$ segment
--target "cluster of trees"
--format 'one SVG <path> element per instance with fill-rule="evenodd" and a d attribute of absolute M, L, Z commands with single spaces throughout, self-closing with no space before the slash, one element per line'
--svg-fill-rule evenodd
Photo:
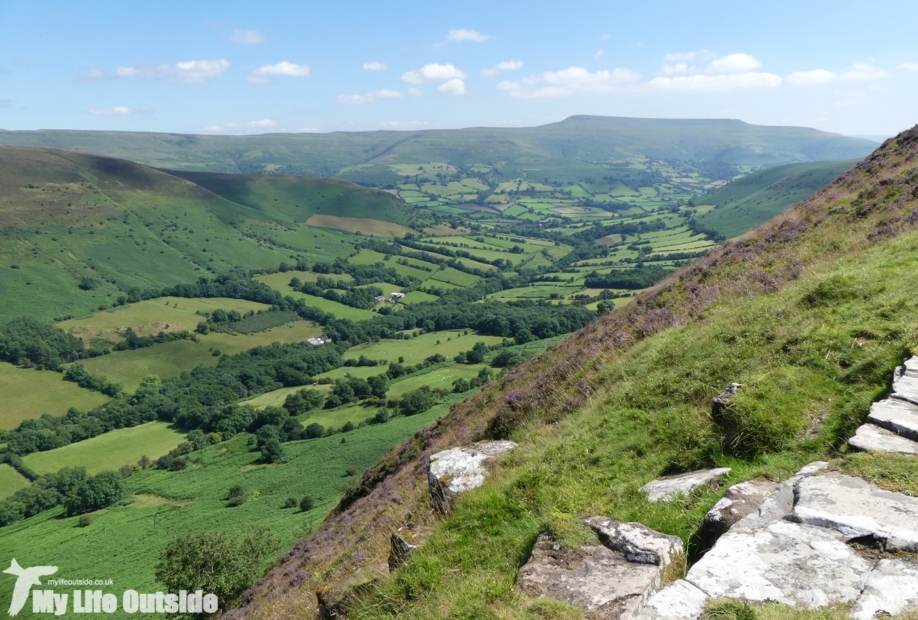
<path fill-rule="evenodd" d="M 459 378 L 453 382 L 453 393 L 462 393 L 474 388 L 476 389 L 490 381 L 492 374 L 490 370 L 485 367 L 480 370 L 477 376 L 470 380 L 470 381 L 463 378 Z"/>
<path fill-rule="evenodd" d="M 6 526 L 62 504 L 68 517 L 91 512 L 112 505 L 123 497 L 122 477 L 114 471 L 101 472 L 91 477 L 83 467 L 78 468 L 66 467 L 57 472 L 40 477 L 30 486 L 20 490 L 0 503 L 0 526 Z"/>
<path fill-rule="evenodd" d="M 482 342 L 477 342 L 470 351 L 459 353 L 454 359 L 455 362 L 463 364 L 479 364 L 484 361 L 484 357 L 488 354 L 490 350 L 486 343 Z"/>
<path fill-rule="evenodd" d="M 165 343 L 180 340 L 190 339 L 195 340 L 195 335 L 185 330 L 170 332 L 166 332 L 160 331 L 156 336 L 139 336 L 131 327 L 127 327 L 123 335 L 125 339 L 115 345 L 114 349 L 119 351 L 150 347 L 151 346 L 158 343 Z"/>
<path fill-rule="evenodd" d="M 672 273 L 675 269 L 654 265 L 639 264 L 633 269 L 615 271 L 605 274 L 600 274 L 595 271 L 589 273 L 585 279 L 585 287 L 590 288 L 616 288 L 633 290 L 650 287 Z"/>
<path fill-rule="evenodd" d="M 81 387 L 99 392 L 112 397 L 118 396 L 123 390 L 123 386 L 117 383 L 113 383 L 104 377 L 91 374 L 81 363 L 73 363 L 64 372 L 64 380 L 75 383 Z"/>
<path fill-rule="evenodd" d="M 330 394 L 325 403 L 325 408 L 332 408 L 342 405 L 371 398 L 384 399 L 388 388 L 388 382 L 386 374 L 382 374 L 364 379 L 350 376 L 335 380 Z"/>
<path fill-rule="evenodd" d="M 90 353 L 80 339 L 50 324 L 44 324 L 30 317 L 22 317 L 11 320 L 0 328 L 0 359 L 24 367 L 35 367 L 41 369 L 59 370 L 63 364 L 90 357 Z"/>

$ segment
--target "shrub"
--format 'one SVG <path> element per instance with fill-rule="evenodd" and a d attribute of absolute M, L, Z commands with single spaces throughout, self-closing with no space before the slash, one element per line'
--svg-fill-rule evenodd
<path fill-rule="evenodd" d="M 312 423 L 306 427 L 304 433 L 307 438 L 317 438 L 325 436 L 325 429 L 320 424 L 316 423 Z"/>
<path fill-rule="evenodd" d="M 284 508 L 295 508 L 298 504 L 298 503 L 296 498 L 291 496 L 286 499 L 284 506 Z"/>
<path fill-rule="evenodd" d="M 347 477 L 352 477 L 357 475 L 359 471 L 355 468 L 347 468 L 345 473 Z"/>
<path fill-rule="evenodd" d="M 92 522 L 92 515 L 84 514 L 79 516 L 78 523 L 78 527 L 84 528 L 89 526 Z"/>
<path fill-rule="evenodd" d="M 314 508 L 315 504 L 314 499 L 310 496 L 307 495 L 302 498 L 299 503 L 299 507 L 302 512 L 306 512 Z"/>
<path fill-rule="evenodd" d="M 183 470 L 187 468 L 187 461 L 183 458 L 174 458 L 171 463 L 169 467 L 169 471 L 179 471 Z"/>

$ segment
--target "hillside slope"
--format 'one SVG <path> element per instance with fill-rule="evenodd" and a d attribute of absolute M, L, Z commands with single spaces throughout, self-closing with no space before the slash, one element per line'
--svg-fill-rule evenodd
<path fill-rule="evenodd" d="M 228 615 L 233 618 L 309 617 L 317 605 L 316 593 L 357 592 L 348 616 L 358 618 L 578 618 L 576 610 L 528 598 L 514 588 L 517 569 L 524 563 L 537 536 L 546 530 L 567 546 L 588 541 L 579 519 L 595 514 L 636 521 L 689 542 L 690 559 L 704 551 L 695 535 L 702 517 L 724 491 L 704 491 L 684 501 L 650 505 L 638 489 L 656 476 L 714 464 L 734 468 L 725 485 L 764 475 L 780 481 L 808 461 L 833 458 L 835 467 L 859 472 L 891 489 L 916 492 L 913 472 L 897 458 L 845 454 L 845 442 L 866 416 L 870 402 L 887 391 L 889 374 L 918 344 L 914 279 L 918 260 L 918 126 L 893 139 L 841 178 L 738 243 L 728 243 L 625 306 L 606 314 L 574 336 L 488 386 L 374 466 L 317 532 L 299 543 L 245 598 L 243 606 Z M 463 496 L 446 519 L 437 518 L 428 499 L 427 462 L 432 453 L 487 438 L 511 438 L 519 443 L 484 487 Z M 427 542 L 391 578 L 385 567 L 390 534 L 403 526 L 433 530 Z M 734 380 L 744 385 L 728 415 L 716 421 L 710 416 L 710 400 Z"/>
<path fill-rule="evenodd" d="M 275 268 L 283 261 L 305 256 L 317 261 L 347 254 L 351 247 L 338 243 L 344 233 L 308 226 L 307 219 L 317 213 L 373 218 L 403 224 L 432 221 L 390 194 L 343 182 L 276 176 L 256 178 L 234 177 L 221 185 L 220 175 L 210 175 L 207 181 L 216 191 L 155 169 L 126 161 L 71 152 L 0 146 L 0 289 L 4 295 L 0 323 L 16 316 L 31 315 L 44 320 L 110 306 L 132 289 L 151 289 L 197 280 L 202 274 L 228 271 L 234 267 Z M 233 188 L 226 198 L 219 194 L 225 186 Z"/>
<path fill-rule="evenodd" d="M 855 166 L 858 161 L 847 160 L 841 161 L 797 163 L 771 168 L 742 177 L 708 193 L 696 200 L 698 205 L 715 205 L 715 209 L 697 218 L 704 226 L 712 228 L 728 238 L 736 237 L 776 216 L 820 189 Z"/>
<path fill-rule="evenodd" d="M 601 170 L 594 162 L 640 156 L 741 166 L 770 166 L 792 162 L 863 158 L 875 145 L 871 142 L 805 128 L 757 126 L 734 120 L 681 120 L 575 116 L 560 122 L 532 128 L 472 128 L 453 130 L 345 132 L 317 134 L 272 134 L 252 136 L 221 136 L 49 130 L 0 132 L 0 144 L 71 150 L 126 159 L 161 168 L 228 173 L 279 173 L 325 177 L 339 176 L 360 182 L 397 183 L 399 178 L 389 170 L 387 165 L 401 163 L 444 162 L 457 166 L 500 165 L 506 178 L 512 178 L 525 171 L 534 179 L 573 167 L 564 173 L 587 177 Z"/>

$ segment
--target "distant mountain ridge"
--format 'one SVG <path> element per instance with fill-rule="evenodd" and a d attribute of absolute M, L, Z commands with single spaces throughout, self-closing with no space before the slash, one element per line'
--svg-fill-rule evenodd
<path fill-rule="evenodd" d="M 69 150 L 121 158 L 156 167 L 191 171 L 258 174 L 273 173 L 344 178 L 364 184 L 381 185 L 398 180 L 388 167 L 398 163 L 443 162 L 456 166 L 497 165 L 509 179 L 524 175 L 536 178 L 546 174 L 574 174 L 582 177 L 601 170 L 600 163 L 637 157 L 719 163 L 735 166 L 768 167 L 786 163 L 863 158 L 876 147 L 870 141 L 799 127 L 776 127 L 753 125 L 737 120 L 711 119 L 652 119 L 591 116 L 573 116 L 559 122 L 530 128 L 473 128 L 444 130 L 347 132 L 237 136 L 190 135 L 163 133 L 59 130 L 13 131 L 0 133 L 0 144 Z"/>

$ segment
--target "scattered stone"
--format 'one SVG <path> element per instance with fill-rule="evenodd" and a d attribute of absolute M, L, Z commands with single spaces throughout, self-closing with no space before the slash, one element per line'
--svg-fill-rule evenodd
<path fill-rule="evenodd" d="M 603 517 L 590 517 L 582 521 L 597 533 L 601 542 L 609 549 L 623 553 L 629 562 L 663 565 L 668 565 L 682 556 L 684 551 L 681 539 L 655 531 L 639 523 L 630 522 L 626 523 Z"/>
<path fill-rule="evenodd" d="M 856 620 L 872 620 L 876 618 L 890 615 L 894 616 L 908 610 L 918 608 L 918 563 L 894 559 L 882 559 L 868 578 L 863 593 L 850 612 Z"/>
<path fill-rule="evenodd" d="M 874 403 L 871 407 L 867 418 L 868 422 L 897 434 L 913 441 L 918 441 L 918 405 L 899 399 L 891 398 Z"/>
<path fill-rule="evenodd" d="M 715 420 L 721 420 L 724 412 L 732 403 L 734 397 L 742 386 L 740 383 L 732 383 L 719 395 L 712 399 L 712 415 Z"/>
<path fill-rule="evenodd" d="M 773 601 L 796 607 L 822 607 L 832 602 L 853 603 L 860 594 L 864 578 L 872 567 L 872 563 L 849 548 L 841 534 L 824 528 L 778 520 L 753 528 L 741 528 L 742 521 L 718 540 L 714 547 L 689 570 L 685 579 L 712 597 L 740 599 L 757 602 Z"/>
<path fill-rule="evenodd" d="M 710 545 L 731 528 L 736 522 L 757 510 L 770 495 L 778 488 L 778 484 L 764 479 L 760 479 L 737 484 L 729 488 L 723 496 L 706 515 L 699 533 L 702 539 Z"/>
<path fill-rule="evenodd" d="M 918 499 L 903 494 L 884 490 L 859 478 L 833 472 L 828 474 L 807 478 L 798 483 L 796 491 L 797 498 L 791 518 L 798 522 L 836 530 L 849 539 L 871 537 L 882 544 L 885 551 L 899 551 L 918 552 Z"/>
<path fill-rule="evenodd" d="M 666 571 L 672 562 L 682 560 L 682 543 L 678 538 L 661 534 L 636 523 L 623 523 L 601 517 L 592 517 L 584 521 L 599 533 L 600 542 L 581 546 L 577 551 L 563 548 L 546 534 L 541 535 L 536 542 L 529 560 L 518 572 L 517 585 L 523 592 L 534 597 L 546 596 L 564 601 L 579 609 L 591 620 L 630 620 L 642 609 L 647 599 L 659 589 Z M 638 559 L 629 562 L 628 555 Z"/>
<path fill-rule="evenodd" d="M 491 441 L 477 444 L 472 447 L 448 449 L 431 456 L 428 472 L 429 495 L 436 507 L 444 514 L 449 511 L 452 498 L 463 492 L 480 487 L 489 473 L 490 461 L 514 448 L 518 445 L 511 441 Z"/>
<path fill-rule="evenodd" d="M 668 501 L 680 495 L 689 493 L 695 489 L 705 485 L 715 489 L 717 479 L 731 472 L 731 468 L 715 468 L 686 473 L 674 476 L 659 478 L 645 484 L 642 489 L 647 495 L 648 500 L 652 502 Z"/>
<path fill-rule="evenodd" d="M 390 553 L 388 559 L 388 564 L 390 572 L 395 572 L 412 554 L 423 542 L 429 536 L 430 532 L 428 529 L 420 529 L 404 527 L 390 535 Z"/>
<path fill-rule="evenodd" d="M 644 608 L 637 616 L 637 620 L 694 620 L 702 616 L 708 597 L 705 593 L 687 581 L 681 579 L 672 583 L 652 596 L 647 602 Z"/>
<path fill-rule="evenodd" d="M 870 452 L 885 452 L 911 454 L 918 454 L 918 444 L 893 432 L 872 424 L 865 424 L 858 428 L 855 435 L 848 442 L 848 446 L 859 451 Z"/>

